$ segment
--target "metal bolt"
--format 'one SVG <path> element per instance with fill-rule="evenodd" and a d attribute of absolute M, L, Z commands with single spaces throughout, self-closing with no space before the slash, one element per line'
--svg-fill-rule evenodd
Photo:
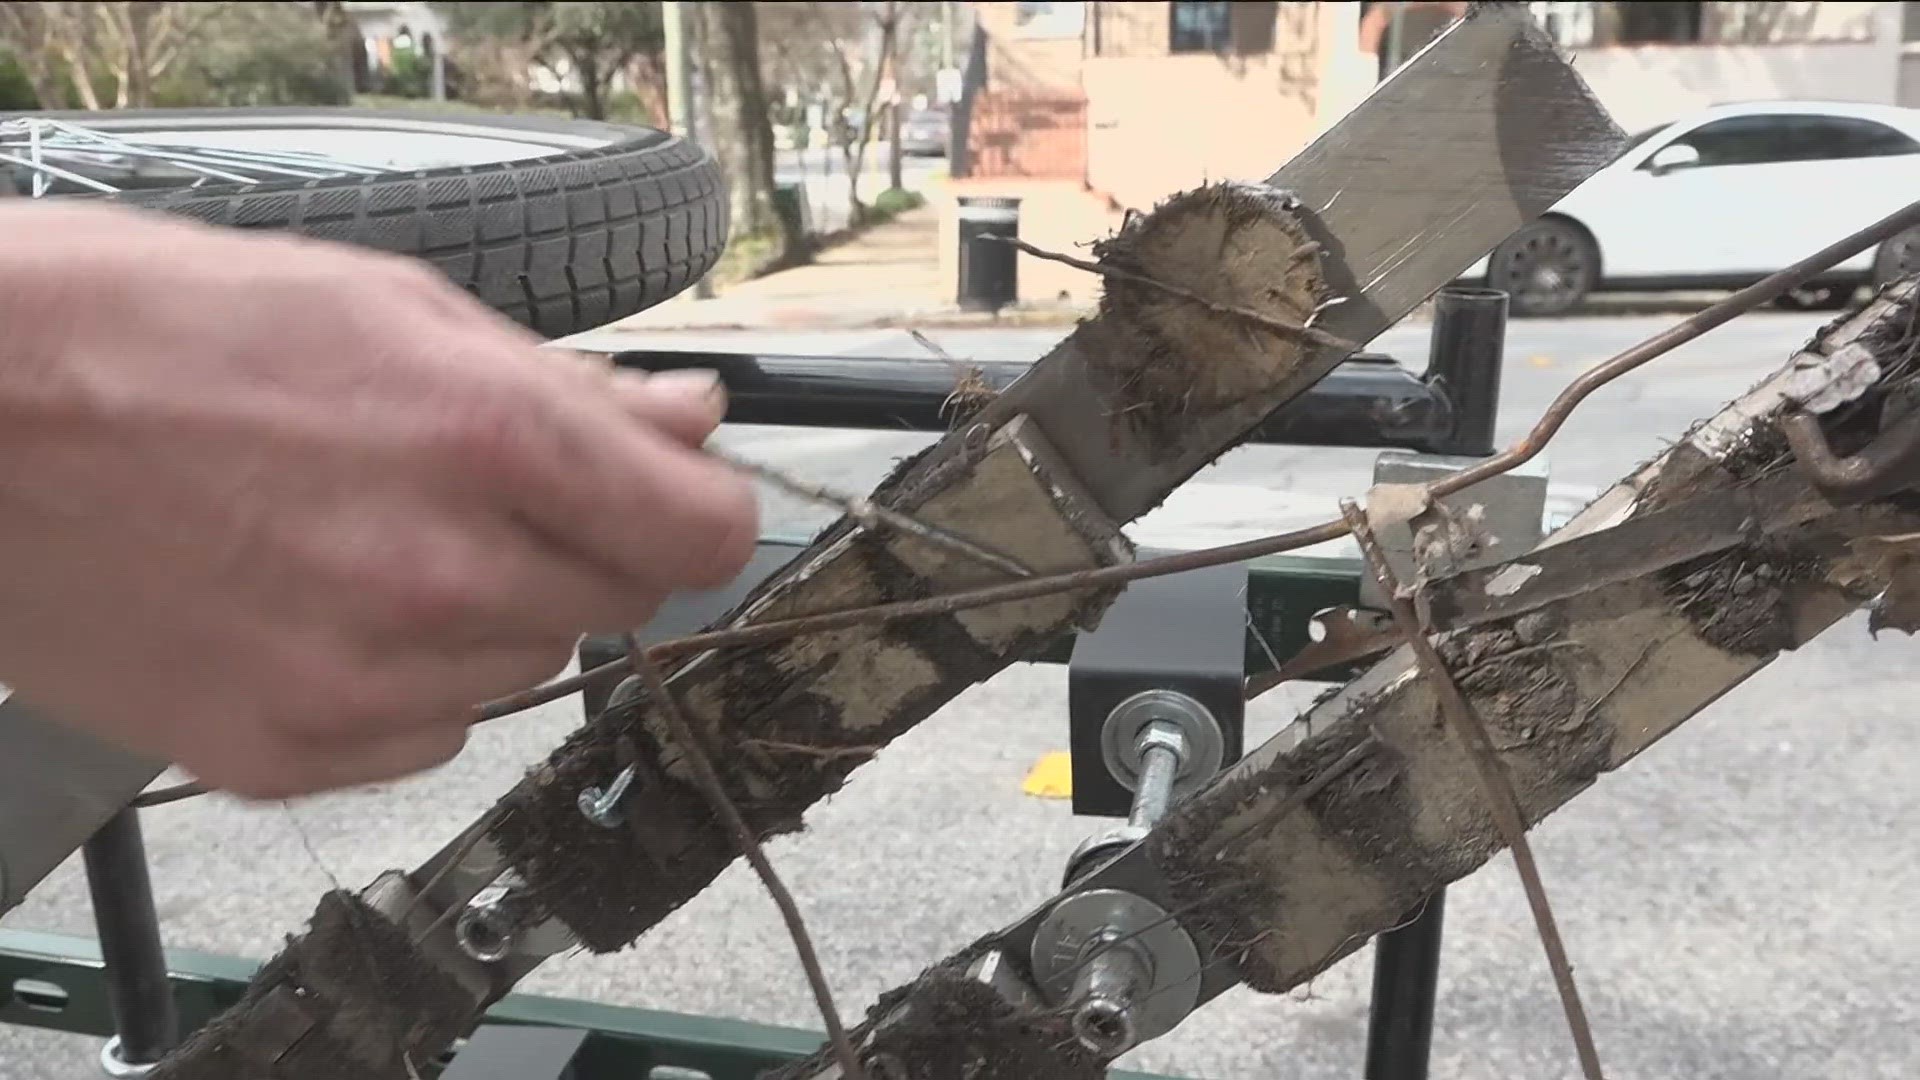
<path fill-rule="evenodd" d="M 1143 730 L 1137 742 L 1139 759 L 1141 764 L 1128 825 L 1150 829 L 1164 817 L 1171 803 L 1174 786 L 1180 775 L 1189 752 L 1189 745 L 1178 723 L 1155 720 Z"/>
<path fill-rule="evenodd" d="M 1138 1026 L 1132 1017 L 1134 1002 L 1154 983 L 1150 957 L 1112 930 L 1092 941 L 1074 983 L 1071 1000 L 1077 1001 L 1069 1023 L 1077 1038 L 1087 1049 L 1110 1058 L 1125 1052 L 1139 1040 Z"/>
<path fill-rule="evenodd" d="M 625 817 L 621 809 L 626 795 L 636 777 L 636 768 L 630 764 L 620 772 L 604 790 L 597 785 L 585 787 L 578 793 L 577 804 L 583 816 L 593 824 L 606 828 L 616 828 L 624 824 Z"/>

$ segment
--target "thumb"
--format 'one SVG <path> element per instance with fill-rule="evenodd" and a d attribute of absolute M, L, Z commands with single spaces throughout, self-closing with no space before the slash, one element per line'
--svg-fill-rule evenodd
<path fill-rule="evenodd" d="M 727 406 L 727 394 L 716 372 L 697 369 L 682 369 L 652 374 L 630 371 L 617 371 L 613 383 L 618 402 L 630 416 L 654 426 L 666 434 L 693 447 L 702 445 L 723 420 Z"/>

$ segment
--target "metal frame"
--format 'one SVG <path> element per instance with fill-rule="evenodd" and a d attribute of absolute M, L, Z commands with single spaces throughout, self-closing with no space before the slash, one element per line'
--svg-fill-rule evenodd
<path fill-rule="evenodd" d="M 84 848 L 98 939 L 0 929 L 0 1022 L 108 1038 L 101 1065 L 112 1075 L 137 1076 L 180 1038 L 237 1002 L 257 967 L 249 961 L 163 948 L 136 809 L 81 815 L 66 825 L 103 821 Z M 1491 453 L 1505 315 L 1505 297 L 1482 290 L 1446 290 L 1439 301 L 1428 370 L 1418 378 L 1384 356 L 1357 357 L 1261 426 L 1253 441 L 1413 448 L 1433 453 L 1482 456 Z M 822 1038 L 815 1032 L 552 998 L 511 995 L 488 1012 L 482 1029 L 497 1043 L 496 1025 L 583 1031 L 584 1040 L 548 1040 L 526 1059 L 552 1062 L 553 1080 L 648 1077 L 656 1069 L 679 1069 L 714 1080 L 745 1080 L 814 1052 Z M 619 354 L 617 363 L 640 368 L 709 367 L 719 370 L 732 395 L 729 422 L 945 431 L 954 388 L 951 373 L 923 360 L 648 352 Z M 1444 895 L 1436 894 L 1413 921 L 1378 941 L 1365 1076 L 1370 1080 L 1424 1080 L 1431 1034 Z M 1310 644 L 1315 613 L 1359 603 L 1361 574 L 1359 560 L 1279 556 L 1246 564 L 1245 672 L 1256 677 Z M 704 626 L 806 545 L 804 540 L 768 539 L 742 578 L 724 590 L 674 599 L 644 631 L 658 641 Z M 608 639 L 588 639 L 580 648 L 585 665 L 618 656 L 624 646 Z M 1026 365 L 979 365 L 989 389 L 1012 381 Z M 1075 643 L 1066 638 L 1048 651 L 1042 662 L 1066 663 Z M 1116 1080 L 1169 1080 L 1142 1074 L 1115 1073 Z M 0 702 L 0 712 L 21 710 L 18 702 Z"/>

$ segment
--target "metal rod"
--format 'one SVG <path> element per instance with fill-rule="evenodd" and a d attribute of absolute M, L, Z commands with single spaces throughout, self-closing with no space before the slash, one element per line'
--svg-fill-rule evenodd
<path fill-rule="evenodd" d="M 1495 453 L 1495 430 L 1501 387 L 1509 296 L 1501 290 L 1450 286 L 1436 294 L 1426 381 L 1443 390 L 1452 406 L 1452 430 L 1433 447 L 1437 453 L 1484 457 Z"/>
<path fill-rule="evenodd" d="M 1445 888 L 1430 895 L 1412 921 L 1380 935 L 1375 941 L 1372 992 L 1364 1076 L 1368 1080 L 1424 1080 L 1428 1077 L 1444 918 Z"/>
<path fill-rule="evenodd" d="M 109 1049 L 120 1064 L 136 1066 L 155 1063 L 178 1042 L 179 1024 L 160 933 L 137 809 L 124 809 L 111 818 L 82 848 L 116 1035 Z"/>
<path fill-rule="evenodd" d="M 1183 764 L 1180 754 L 1168 746 L 1148 746 L 1143 753 L 1135 795 L 1129 817 L 1129 824 L 1143 828 L 1153 828 L 1164 818 L 1171 803 L 1174 785 Z"/>
<path fill-rule="evenodd" d="M 993 395 L 1029 371 L 1031 363 L 1000 361 L 933 363 L 922 357 L 859 357 L 632 350 L 611 357 L 616 366 L 651 371 L 695 368 L 716 371 L 728 392 L 728 423 L 946 432 L 952 428 L 968 394 Z M 1264 421 L 1247 439 L 1255 443 L 1325 446 L 1394 447 L 1434 451 L 1453 431 L 1450 397 L 1382 354 L 1358 354 Z M 978 375 L 972 386 L 960 386 L 959 375 Z"/>

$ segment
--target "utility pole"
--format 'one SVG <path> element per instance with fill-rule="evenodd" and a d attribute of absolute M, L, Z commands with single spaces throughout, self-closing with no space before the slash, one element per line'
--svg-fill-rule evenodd
<path fill-rule="evenodd" d="M 663 48 L 667 70 L 668 111 L 671 129 L 675 135 L 691 140 L 697 139 L 693 59 L 691 36 L 688 32 L 688 14 L 684 0 L 663 0 L 661 5 L 663 24 Z M 710 281 L 704 276 L 694 284 L 694 296 L 698 299 L 710 299 L 714 294 Z"/>

